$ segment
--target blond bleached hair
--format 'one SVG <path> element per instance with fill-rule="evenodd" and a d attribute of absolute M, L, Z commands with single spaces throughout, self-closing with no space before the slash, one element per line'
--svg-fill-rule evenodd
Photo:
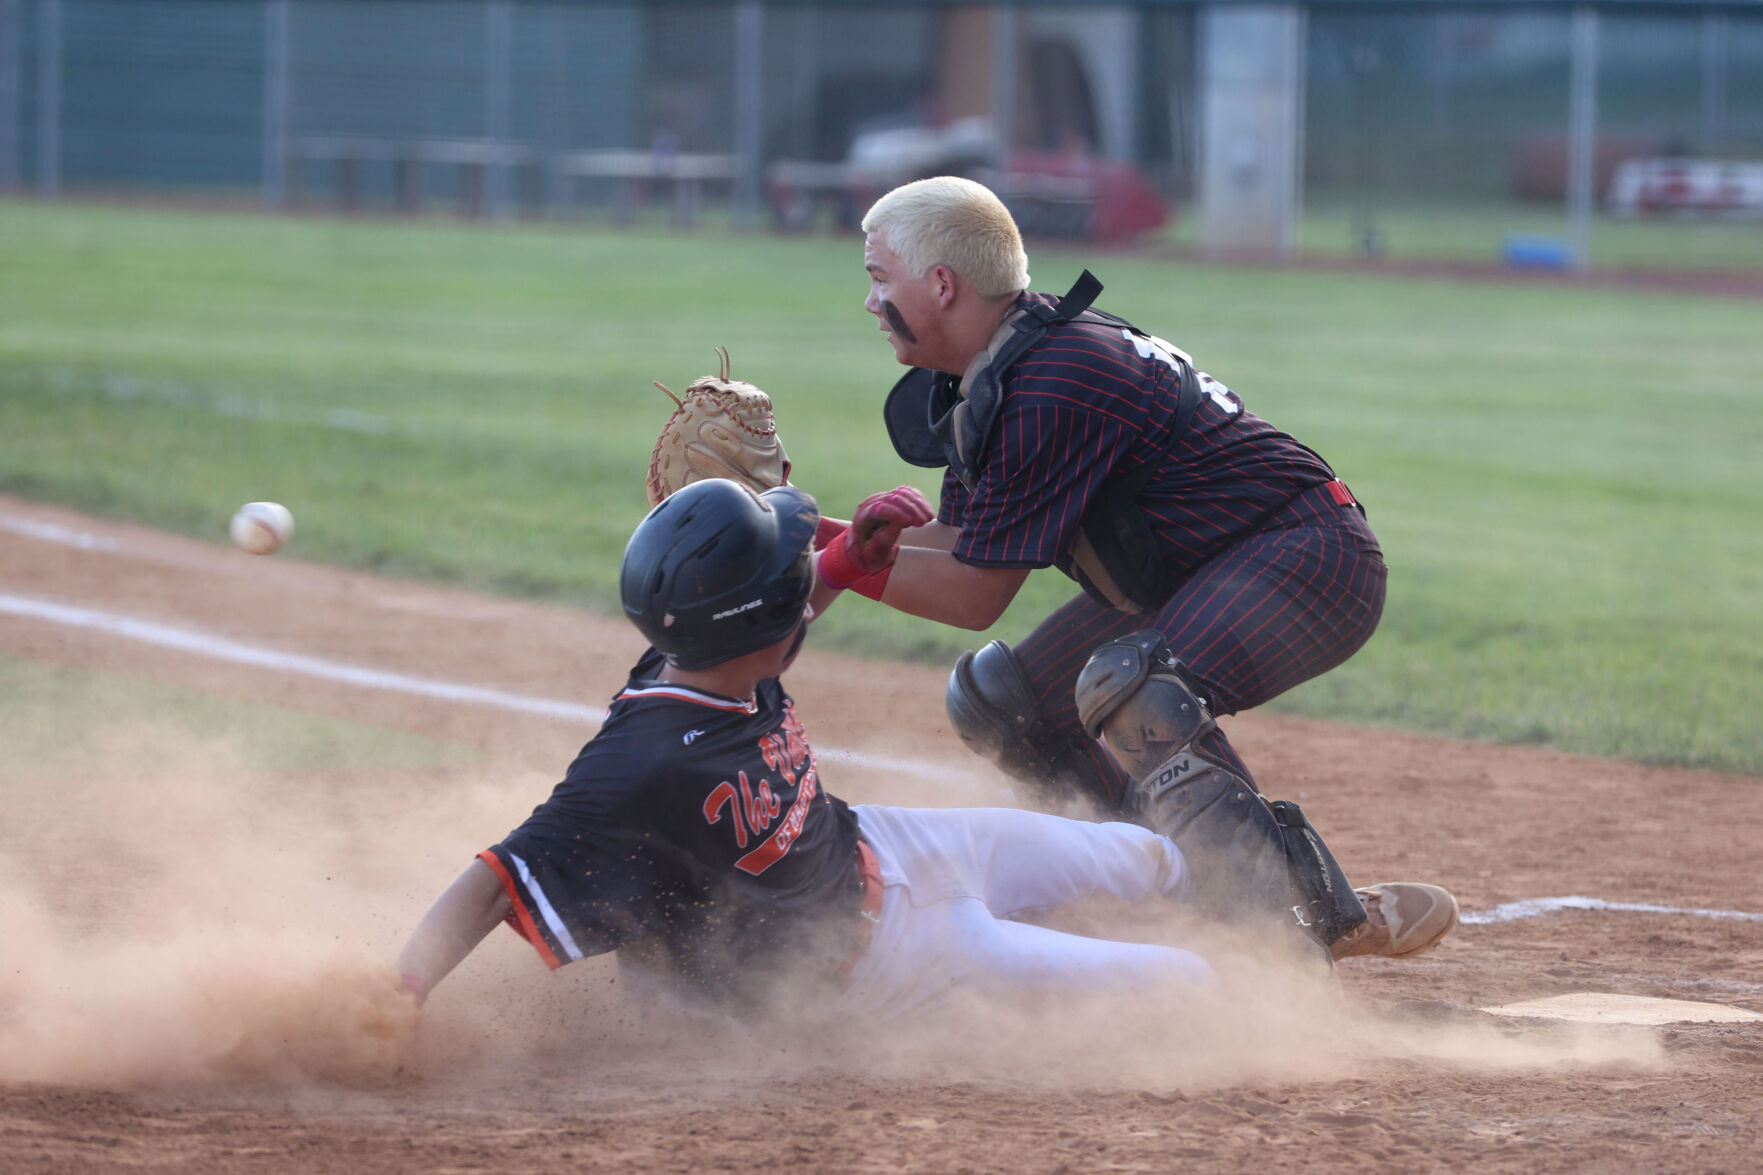
<path fill-rule="evenodd" d="M 962 177 L 942 176 L 915 181 L 894 189 L 878 199 L 862 220 L 862 231 L 879 235 L 915 278 L 921 278 L 937 265 L 946 265 L 970 283 L 983 298 L 1013 296 L 1029 288 L 1028 259 L 1015 221 L 1002 202 L 989 188 Z"/>

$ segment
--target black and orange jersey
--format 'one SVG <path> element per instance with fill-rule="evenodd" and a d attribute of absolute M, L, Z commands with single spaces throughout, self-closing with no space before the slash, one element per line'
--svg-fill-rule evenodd
<path fill-rule="evenodd" d="M 846 925 L 855 920 L 863 891 L 855 873 L 857 821 L 845 804 L 825 793 L 811 748 L 788 694 L 775 678 L 761 683 L 752 699 L 737 700 L 657 680 L 661 657 L 651 649 L 637 664 L 598 734 L 583 748 L 549 798 L 503 841 L 478 854 L 498 875 L 515 906 L 511 921 L 551 967 L 639 942 L 652 954 L 658 951 L 691 985 L 716 993 L 793 962 L 792 956 L 820 922 Z"/>

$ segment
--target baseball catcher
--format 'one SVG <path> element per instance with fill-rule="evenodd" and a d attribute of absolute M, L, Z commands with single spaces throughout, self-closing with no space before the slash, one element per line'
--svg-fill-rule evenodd
<path fill-rule="evenodd" d="M 1276 906 L 1337 959 L 1366 954 L 1404 958 L 1432 948 L 1457 924 L 1458 904 L 1444 887 L 1414 881 L 1351 889 L 1296 805 L 1268 801 L 1215 718 L 1248 710 L 1344 662 L 1369 640 L 1382 614 L 1389 568 L 1357 496 L 1317 452 L 1263 418 L 1176 345 L 1096 306 L 1103 284 L 1086 270 L 1064 295 L 1033 289 L 1019 229 L 997 194 L 966 178 L 942 175 L 906 184 L 881 196 L 862 220 L 869 287 L 863 304 L 906 373 L 887 396 L 881 414 L 897 454 L 911 465 L 944 471 L 937 517 L 900 545 L 881 602 L 904 613 L 978 632 L 997 623 L 1034 569 L 1056 567 L 1081 589 L 1013 646 L 997 639 L 957 661 L 947 691 L 949 719 L 965 742 L 1032 787 L 1079 794 L 1241 874 L 1217 895 L 1218 907 Z"/>

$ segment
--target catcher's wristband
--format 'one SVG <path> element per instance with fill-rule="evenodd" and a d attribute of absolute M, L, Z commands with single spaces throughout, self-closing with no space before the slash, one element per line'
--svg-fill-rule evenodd
<path fill-rule="evenodd" d="M 871 599 L 880 601 L 889 575 L 892 569 L 891 565 L 872 573 L 865 573 L 852 558 L 845 541 L 834 541 L 821 551 L 816 561 L 817 573 L 821 581 L 836 591 L 853 590 Z"/>
<path fill-rule="evenodd" d="M 853 584 L 850 590 L 878 602 L 882 599 L 886 584 L 893 568 L 892 563 L 888 567 L 864 577 Z"/>

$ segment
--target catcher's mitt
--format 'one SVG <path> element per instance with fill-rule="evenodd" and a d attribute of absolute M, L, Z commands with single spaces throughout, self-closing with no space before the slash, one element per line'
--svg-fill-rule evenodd
<path fill-rule="evenodd" d="M 720 376 L 703 376 L 689 384 L 682 399 L 656 380 L 655 385 L 678 405 L 663 427 L 652 452 L 646 487 L 651 508 L 688 483 L 709 478 L 730 478 L 761 492 L 788 483 L 790 464 L 776 429 L 771 399 L 764 391 L 745 381 L 730 381 L 730 360 L 726 348 L 719 347 Z"/>

